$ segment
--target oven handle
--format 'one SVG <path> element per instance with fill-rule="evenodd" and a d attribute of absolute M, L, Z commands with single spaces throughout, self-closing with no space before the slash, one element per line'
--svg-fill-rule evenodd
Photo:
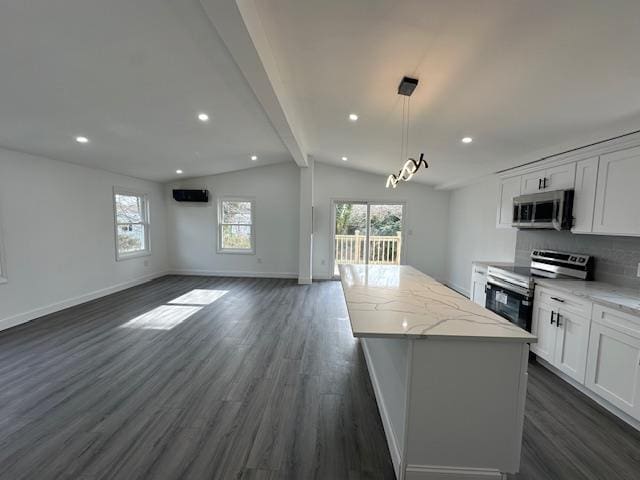
<path fill-rule="evenodd" d="M 488 284 L 494 285 L 505 289 L 513 291 L 529 298 L 531 297 L 530 291 L 528 289 L 505 282 L 499 280 L 494 277 L 489 277 L 487 281 L 487 285 Z"/>

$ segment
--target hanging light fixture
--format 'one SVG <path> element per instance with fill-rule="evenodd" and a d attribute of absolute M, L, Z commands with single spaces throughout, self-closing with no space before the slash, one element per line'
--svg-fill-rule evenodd
<path fill-rule="evenodd" d="M 400 154 L 400 162 L 408 155 L 409 139 L 410 105 L 410 97 L 418 83 L 418 79 L 408 77 L 404 76 L 398 87 L 398 94 L 403 96 L 402 123 L 402 134 Z M 428 164 L 424 159 L 424 153 L 420 153 L 420 157 L 417 161 L 413 158 L 408 158 L 397 174 L 392 174 L 387 178 L 386 187 L 396 188 L 400 181 L 409 181 L 413 176 L 421 167 L 428 168 Z"/>

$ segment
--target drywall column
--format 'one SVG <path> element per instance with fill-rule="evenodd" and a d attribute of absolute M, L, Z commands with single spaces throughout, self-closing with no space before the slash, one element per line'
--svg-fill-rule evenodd
<path fill-rule="evenodd" d="M 300 203 L 299 266 L 299 276 L 298 280 L 299 284 L 312 284 L 313 239 L 313 219 L 314 159 L 308 156 L 308 167 L 300 167 Z"/>

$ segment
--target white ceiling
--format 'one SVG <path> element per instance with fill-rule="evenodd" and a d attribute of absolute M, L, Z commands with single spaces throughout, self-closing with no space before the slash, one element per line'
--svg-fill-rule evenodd
<path fill-rule="evenodd" d="M 173 180 L 179 167 L 189 178 L 290 160 L 304 165 L 307 152 L 319 161 L 345 165 L 339 158 L 349 156 L 347 166 L 387 175 L 404 163 L 399 159 L 401 102 L 395 90 L 402 75 L 415 75 L 421 81 L 411 100 L 410 154 L 425 152 L 431 167 L 413 179 L 446 188 L 568 148 L 640 129 L 640 55 L 640 2 L 636 0 L 323 0 L 311 1 L 289 0 L 4 0 L 0 13 L 0 146 L 158 181 Z M 202 110 L 212 116 L 208 125 L 198 122 L 195 115 Z M 78 134 L 91 138 L 89 145 L 79 145 L 73 140 Z M 346 118 L 353 111 L 361 116 L 356 124 Z M 459 142 L 467 134 L 475 139 L 469 146 Z M 255 152 L 260 158 L 256 164 L 248 159 Z"/>
<path fill-rule="evenodd" d="M 457 184 L 567 148 L 640 128 L 640 56 L 636 53 L 640 42 L 640 1 L 578 0 L 412 0 L 394 1 L 372 0 L 254 0 L 291 104 L 310 153 L 319 161 L 341 164 L 340 156 L 347 155 L 351 167 L 388 174 L 399 168 L 401 101 L 395 89 L 404 74 L 417 76 L 421 81 L 411 99 L 410 153 L 425 152 L 431 167 L 413 179 L 442 186 Z M 361 115 L 356 124 L 346 120 L 351 111 Z M 459 140 L 466 135 L 475 138 L 473 143 L 465 146 Z"/>
<path fill-rule="evenodd" d="M 291 156 L 276 133 L 256 98 L 205 14 L 198 0 L 169 1 L 147 0 L 4 0 L 0 9 L 0 146 L 153 180 L 166 181 L 177 177 L 175 170 L 181 168 L 186 176 L 205 175 L 291 160 Z M 212 117 L 208 124 L 201 123 L 195 118 L 202 110 Z M 91 142 L 80 146 L 73 139 L 78 135 L 88 136 Z M 260 157 L 257 163 L 249 159 L 254 152 Z"/>

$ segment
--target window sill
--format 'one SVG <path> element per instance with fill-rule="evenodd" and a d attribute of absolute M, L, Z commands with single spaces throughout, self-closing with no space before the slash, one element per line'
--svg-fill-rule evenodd
<path fill-rule="evenodd" d="M 255 255 L 255 250 L 244 250 L 224 249 L 218 249 L 217 252 L 219 254 L 230 254 L 249 255 Z"/>
<path fill-rule="evenodd" d="M 136 258 L 146 257 L 151 256 L 151 252 L 147 250 L 146 250 L 144 251 L 143 251 L 127 254 L 116 255 L 116 261 L 123 261 Z"/>

